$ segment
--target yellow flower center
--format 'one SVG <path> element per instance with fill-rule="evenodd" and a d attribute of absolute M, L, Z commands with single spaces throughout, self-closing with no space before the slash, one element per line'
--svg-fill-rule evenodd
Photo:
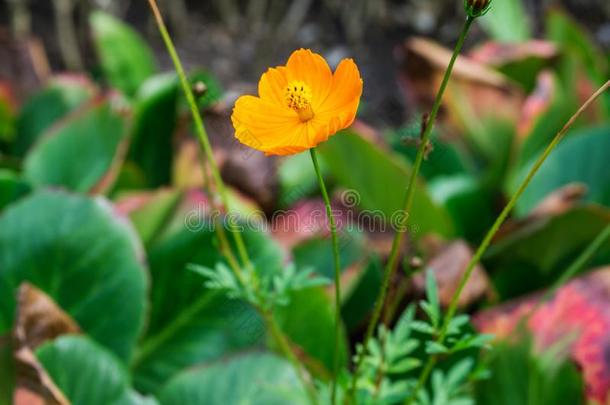
<path fill-rule="evenodd" d="M 315 116 L 311 106 L 312 96 L 311 88 L 303 81 L 295 80 L 289 83 L 285 91 L 285 99 L 288 106 L 297 112 L 299 119 L 303 122 L 310 120 Z"/>

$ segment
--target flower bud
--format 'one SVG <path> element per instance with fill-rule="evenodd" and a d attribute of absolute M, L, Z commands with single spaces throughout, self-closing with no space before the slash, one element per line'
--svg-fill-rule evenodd
<path fill-rule="evenodd" d="M 464 0 L 464 5 L 467 15 L 471 18 L 476 18 L 483 15 L 489 11 L 492 0 Z"/>
<path fill-rule="evenodd" d="M 192 89 L 193 93 L 196 98 L 200 98 L 206 95 L 208 88 L 206 84 L 202 81 L 196 81 L 192 87 Z"/>

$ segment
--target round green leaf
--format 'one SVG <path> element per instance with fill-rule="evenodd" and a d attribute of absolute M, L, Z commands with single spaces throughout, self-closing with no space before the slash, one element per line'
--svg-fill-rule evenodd
<path fill-rule="evenodd" d="M 142 327 L 145 310 L 146 274 L 142 261 L 141 247 L 131 227 L 114 213 L 107 201 L 101 198 L 94 199 L 55 191 L 44 191 L 33 194 L 8 207 L 0 217 L 0 335 L 12 329 L 14 317 L 16 289 L 22 281 L 29 281 L 43 290 L 68 313 L 72 316 L 84 331 L 123 359 L 128 359 Z"/>
<path fill-rule="evenodd" d="M 45 343 L 36 350 L 36 356 L 55 383 L 69 400 L 74 405 L 153 405 L 157 403 L 153 398 L 144 398 L 129 388 L 129 376 L 122 364 L 114 355 L 86 337 L 65 335 L 53 341 Z"/>
<path fill-rule="evenodd" d="M 204 362 L 214 360 L 227 354 L 262 343 L 265 333 L 260 315 L 250 306 L 240 301 L 228 300 L 218 293 L 207 290 L 204 286 L 205 280 L 198 274 L 187 269 L 187 265 L 194 264 L 212 267 L 222 260 L 213 226 L 201 210 L 207 204 L 205 199 L 192 192 L 184 199 L 172 217 L 164 221 L 165 225 L 147 246 L 152 278 L 151 307 L 148 329 L 132 363 L 137 388 L 146 392 L 157 392 L 160 386 L 177 373 L 188 367 Z M 278 246 L 264 233 L 244 229 L 243 235 L 251 258 L 261 272 L 278 272 L 282 267 L 284 258 Z"/>
<path fill-rule="evenodd" d="M 259 353 L 252 353 L 214 364 L 208 367 L 185 372 L 177 376 L 163 389 L 159 397 L 162 405 L 198 405 L 202 404 L 211 405 L 240 404 L 257 405 L 293 405 L 308 404 L 307 398 L 293 368 L 288 362 L 271 354 Z"/>
<path fill-rule="evenodd" d="M 429 189 L 433 199 L 436 203 L 445 207 L 451 215 L 455 224 L 458 233 L 471 241 L 478 241 L 491 225 L 495 217 L 490 201 L 491 199 L 490 192 L 483 187 L 480 182 L 474 176 L 466 174 L 458 174 L 451 176 L 444 176 L 438 177 L 429 182 Z"/>
<path fill-rule="evenodd" d="M 549 156 L 519 200 L 516 207 L 517 215 L 524 215 L 528 213 L 550 193 L 570 183 L 581 183 L 587 187 L 586 201 L 594 202 L 605 205 L 610 207 L 610 171 L 607 164 L 610 160 L 610 126 L 603 126 L 574 132 L 558 146 L 554 152 Z M 517 177 L 519 181 L 524 178 L 533 164 L 533 161 L 522 169 Z M 516 189 L 518 182 L 514 181 L 512 189 Z"/>
<path fill-rule="evenodd" d="M 5 207 L 16 200 L 25 195 L 30 191 L 30 186 L 16 175 L 15 173 L 9 170 L 0 169 L 0 211 Z"/>
<path fill-rule="evenodd" d="M 126 130 L 125 118 L 113 109 L 108 100 L 101 100 L 75 115 L 45 134 L 26 156 L 24 167 L 24 175 L 34 186 L 53 185 L 60 185 L 72 190 L 82 192 L 90 192 L 108 174 L 116 158 L 120 144 L 124 137 Z"/>
<path fill-rule="evenodd" d="M 145 173 L 149 186 L 156 186 L 170 184 L 173 150 L 173 136 L 177 121 L 178 81 L 173 73 L 153 76 L 144 82 L 138 91 L 135 99 L 136 115 L 130 148 L 129 159 L 136 163 Z"/>
<path fill-rule="evenodd" d="M 333 369 L 335 329 L 335 317 L 334 310 L 329 297 L 323 288 L 310 288 L 292 292 L 288 306 L 277 308 L 278 319 L 284 332 L 294 344 L 298 345 L 312 362 L 307 364 L 312 372 L 322 377 L 329 377 Z M 347 339 L 342 327 L 339 351 L 340 364 L 345 365 L 348 358 Z"/>
<path fill-rule="evenodd" d="M 391 155 L 376 145 L 356 133 L 345 131 L 334 136 L 327 142 L 320 146 L 320 151 L 328 169 L 328 173 L 340 184 L 359 193 L 360 200 L 358 208 L 366 210 L 380 210 L 385 216 L 388 224 L 396 224 L 398 219 L 402 217 L 402 211 L 404 197 L 411 169 L 408 164 L 397 155 Z M 448 213 L 433 202 L 424 184 L 417 182 L 409 225 L 416 237 L 429 232 L 436 232 L 442 235 L 449 236 L 453 233 L 453 225 Z"/>
<path fill-rule="evenodd" d="M 94 43 L 104 76 L 109 83 L 129 96 L 133 96 L 142 82 L 156 72 L 156 64 L 152 52 L 145 42 L 135 31 L 125 24 L 108 14 L 98 11 L 90 15 L 90 21 Z"/>
<path fill-rule="evenodd" d="M 516 231 L 493 243 L 484 258 L 485 268 L 493 269 L 492 278 L 496 291 L 502 299 L 520 296 L 549 285 L 556 280 L 573 260 L 582 252 L 610 221 L 610 211 L 601 206 L 592 206 L 578 207 L 557 216 L 532 220 Z M 598 252 L 603 256 L 610 254 L 610 244 L 606 243 Z M 607 260 L 597 264 L 606 264 Z"/>
<path fill-rule="evenodd" d="M 91 98 L 96 92 L 95 86 L 86 78 L 78 76 L 60 76 L 51 80 L 48 86 L 30 98 L 22 108 L 17 121 L 17 135 L 13 148 L 13 153 L 18 156 L 24 156 L 29 149 L 43 133 L 62 118 Z"/>

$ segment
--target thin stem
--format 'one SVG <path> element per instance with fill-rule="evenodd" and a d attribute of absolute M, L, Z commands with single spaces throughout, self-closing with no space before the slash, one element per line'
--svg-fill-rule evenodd
<path fill-rule="evenodd" d="M 543 304 L 550 299 L 553 294 L 562 286 L 567 282 L 579 271 L 587 265 L 592 259 L 595 254 L 599 249 L 610 237 L 610 223 L 608 223 L 600 232 L 596 237 L 587 247 L 570 265 L 545 293 L 537 303 L 529 312 L 528 316 L 524 318 L 526 322 L 540 307 Z"/>
<path fill-rule="evenodd" d="M 529 171 L 527 175 L 500 214 L 488 232 L 468 264 L 457 288 L 453 295 L 444 320 L 437 342 L 443 342 L 446 336 L 448 328 L 456 312 L 460 296 L 474 269 L 490 244 L 493 238 L 537 172 L 553 150 L 557 146 L 574 123 L 587 108 L 602 94 L 610 87 L 610 79 L 585 102 L 556 135 Z M 429 359 L 419 379 L 419 381 L 413 393 L 404 404 L 408 405 L 411 404 L 418 392 L 425 384 L 433 367 L 437 360 L 433 355 Z M 570 274 L 575 272 L 580 264 L 578 260 L 575 266 L 569 269 Z"/>
<path fill-rule="evenodd" d="M 301 365 L 291 348 L 290 344 L 278 325 L 272 312 L 270 311 L 260 311 L 265 321 L 272 336 L 293 366 L 297 373 L 297 376 L 305 388 L 310 401 L 313 404 L 318 404 L 317 395 L 315 389 L 307 379 L 302 370 Z"/>
<path fill-rule="evenodd" d="M 333 376 L 331 384 L 331 403 L 336 404 L 337 379 L 340 363 L 339 351 L 341 332 L 341 292 L 340 288 L 341 274 L 341 269 L 337 233 L 335 221 L 332 212 L 332 208 L 328 194 L 320 169 L 315 148 L 311 148 L 310 151 L 311 158 L 319 184 L 326 208 L 327 215 L 329 220 L 333 253 L 334 269 L 335 301 L 335 333 L 333 361 Z"/>
<path fill-rule="evenodd" d="M 381 315 L 390 281 L 396 270 L 400 248 L 402 244 L 407 227 L 407 223 L 413 201 L 416 183 L 420 168 L 423 162 L 426 150 L 433 127 L 436 118 L 441 104 L 442 98 L 450 78 L 453 67 L 461 50 L 468 32 L 474 19 L 467 17 L 449 63 L 438 91 L 428 119 L 424 126 L 420 144 L 417 152 L 415 162 L 412 169 L 403 204 L 403 212 L 405 213 L 394 238 L 389 258 L 384 270 L 383 278 L 379 293 L 371 319 L 370 319 L 363 344 L 363 349 L 357 357 L 355 369 L 352 379 L 349 398 L 353 400 L 355 394 L 356 386 L 359 370 L 368 346 L 368 342 L 372 336 Z"/>
<path fill-rule="evenodd" d="M 563 273 L 560 278 L 556 280 L 556 281 L 548 291 L 545 298 L 549 297 L 560 287 L 568 281 L 591 260 L 602 244 L 606 242 L 610 237 L 610 224 L 609 222 L 596 237 L 568 268 Z"/>
<path fill-rule="evenodd" d="M 153 13 L 161 35 L 173 62 L 193 117 L 198 138 L 210 168 L 211 173 L 220 194 L 222 203 L 227 211 L 229 208 L 229 201 L 225 186 L 216 163 L 208 136 L 202 121 L 197 104 L 181 62 L 163 20 L 155 0 L 148 0 L 150 6 Z M 303 370 L 286 338 L 274 319 L 273 314 L 260 308 L 256 308 L 263 316 L 267 328 L 271 333 L 285 356 L 289 359 L 296 371 L 312 403 L 318 405 L 315 389 L 305 378 Z M 219 222 L 215 227 L 219 240 L 222 254 L 226 257 L 229 264 L 241 283 L 244 284 L 246 280 L 237 261 L 233 255 L 231 247 L 227 239 L 223 224 Z M 242 263 L 255 276 L 254 269 L 250 260 L 241 234 L 230 220 L 229 223 L 229 230 L 232 234 Z M 202 166 L 205 175 L 207 170 Z"/>
<path fill-rule="evenodd" d="M 218 297 L 218 293 L 213 291 L 200 296 L 198 300 L 187 308 L 165 328 L 159 333 L 145 340 L 141 347 L 135 354 L 131 364 L 131 368 L 135 369 L 146 359 L 160 347 L 179 332 L 181 328 L 188 324 L 195 319 L 201 310 L 209 305 L 214 299 Z"/>
<path fill-rule="evenodd" d="M 199 111 L 198 107 L 186 74 L 164 22 L 155 0 L 149 0 L 149 4 L 155 17 L 159 30 L 178 75 L 185 95 L 190 108 L 195 125 L 196 132 L 210 168 L 211 173 L 221 198 L 222 203 L 227 211 L 230 208 L 228 195 L 214 156 L 208 136 L 201 117 Z M 243 265 L 253 272 L 253 267 L 248 255 L 242 235 L 230 220 L 228 225 L 231 232 L 241 260 Z"/>

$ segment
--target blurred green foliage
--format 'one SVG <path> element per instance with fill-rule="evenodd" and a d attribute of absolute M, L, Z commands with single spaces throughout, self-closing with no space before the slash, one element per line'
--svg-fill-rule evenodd
<path fill-rule="evenodd" d="M 0 336 L 0 405 L 11 403 L 14 369 L 8 339 L 20 310 L 15 293 L 23 281 L 35 284 L 77 322 L 83 333 L 47 341 L 35 350 L 36 357 L 62 392 L 73 404 L 302 404 L 307 400 L 290 363 L 275 354 L 260 313 L 242 298 L 227 298 L 186 267 L 194 264 L 210 268 L 224 262 L 211 223 L 211 196 L 201 191 L 199 156 L 189 156 L 187 146 L 197 149 L 175 73 L 159 73 L 153 51 L 134 30 L 111 16 L 97 11 L 89 19 L 99 68 L 90 76 L 71 74 L 54 77 L 15 110 L 10 96 L 0 95 Z M 529 99 L 540 103 L 519 115 L 529 126 L 494 115 L 469 117 L 477 96 L 465 97 L 462 105 L 446 104 L 447 121 L 435 129 L 432 148 L 416 187 L 406 259 L 418 254 L 425 265 L 436 255 L 435 247 L 460 238 L 476 245 L 519 180 L 587 94 L 610 77 L 609 58 L 593 44 L 585 30 L 560 11 L 551 11 L 546 20 L 546 38 L 558 48 L 551 60 L 538 55 L 489 66 L 522 92 L 521 109 Z M 439 294 L 428 279 L 427 298 L 420 311 L 408 310 L 377 332 L 359 394 L 372 404 L 401 402 L 412 385 L 404 378 L 429 355 L 450 359 L 433 370 L 432 379 L 418 399 L 420 404 L 524 404 L 575 404 L 582 400 L 583 380 L 566 358 L 538 353 L 525 344 L 493 344 L 492 358 L 478 352 L 487 342 L 474 333 L 467 317 L 458 317 L 448 340 L 436 342 L 441 314 Z M 516 215 L 485 256 L 483 264 L 496 300 L 502 302 L 549 286 L 610 220 L 610 126 L 610 94 L 606 94 L 578 123 L 544 165 L 516 207 Z M 336 198 L 351 191 L 357 200 L 333 199 L 339 213 L 379 212 L 387 218 L 387 232 L 359 228 L 341 231 L 344 295 L 342 309 L 341 364 L 346 369 L 375 300 L 392 225 L 402 201 L 421 128 L 407 122 L 403 127 L 386 129 L 382 137 L 356 126 L 337 135 L 320 147 L 324 174 Z M 291 292 L 289 301 L 274 314 L 322 393 L 332 368 L 333 310 L 326 287 L 316 286 Z M 298 272 L 310 268 L 321 278 L 332 275 L 332 251 L 324 231 L 246 229 L 243 234 L 258 275 L 284 275 L 290 261 Z M 293 208 L 305 200 L 319 199 L 316 178 L 305 153 L 274 161 L 265 177 L 274 177 L 272 211 Z M 496 1 L 482 26 L 493 40 L 519 44 L 532 38 L 532 31 L 520 1 Z M 204 114 L 212 110 L 230 126 L 222 85 L 209 71 L 195 68 L 188 78 L 194 88 L 204 89 L 197 102 Z M 587 187 L 584 198 L 541 213 L 538 205 L 561 187 L 576 182 Z M 213 137 L 220 158 L 239 158 L 249 174 L 260 170 L 243 150 L 226 146 L 232 135 L 214 127 Z M 237 185 L 228 191 L 242 214 L 262 213 Z M 404 297 L 396 294 L 401 311 L 422 292 L 409 289 Z M 603 246 L 594 264 L 609 264 L 610 246 Z M 391 288 L 403 283 L 410 266 L 405 266 Z M 490 379 L 482 381 L 482 363 L 490 370 Z"/>

